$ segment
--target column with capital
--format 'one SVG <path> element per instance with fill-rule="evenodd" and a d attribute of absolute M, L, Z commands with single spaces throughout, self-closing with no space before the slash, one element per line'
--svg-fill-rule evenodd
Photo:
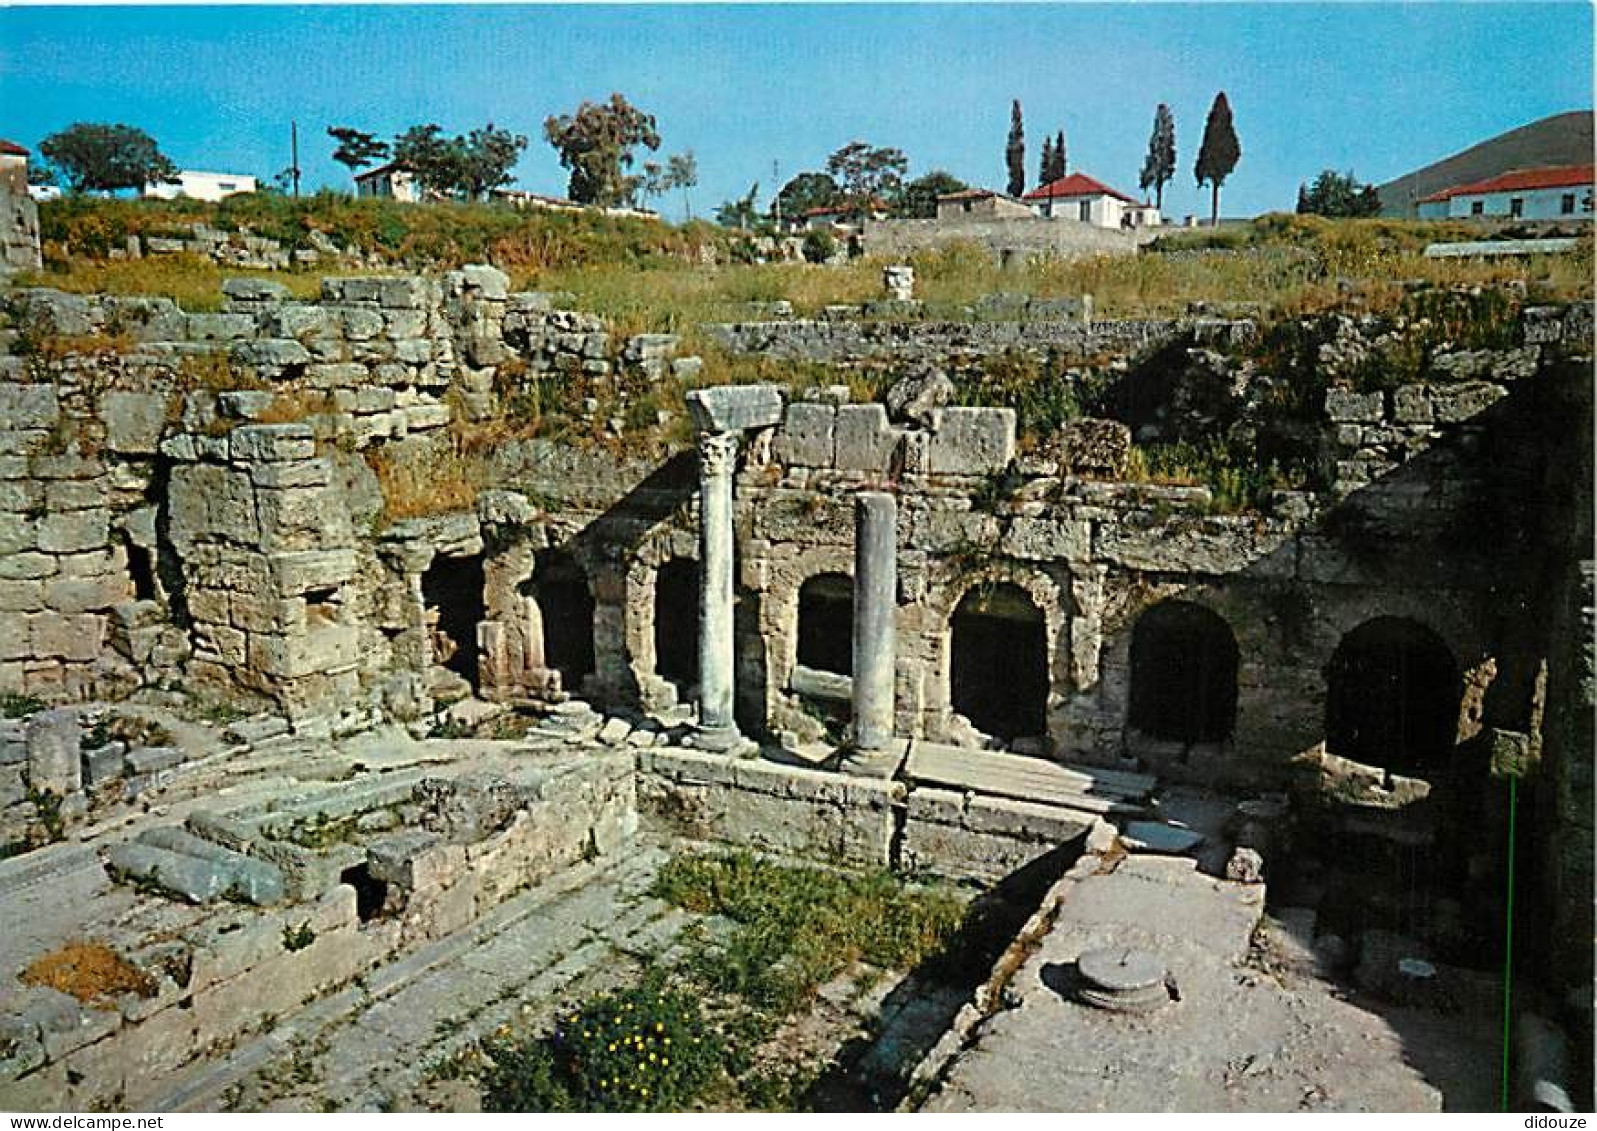
<path fill-rule="evenodd" d="M 699 711 L 697 744 L 708 749 L 731 749 L 741 744 L 734 717 L 734 568 L 733 481 L 738 442 L 736 432 L 706 432 L 700 434 L 700 506 Z"/>

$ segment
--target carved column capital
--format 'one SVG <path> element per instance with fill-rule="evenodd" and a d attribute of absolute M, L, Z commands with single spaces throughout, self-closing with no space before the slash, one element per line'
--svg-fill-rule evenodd
<path fill-rule="evenodd" d="M 738 434 L 734 432 L 704 432 L 699 435 L 699 448 L 701 477 L 706 478 L 730 477 L 734 471 L 738 445 Z"/>

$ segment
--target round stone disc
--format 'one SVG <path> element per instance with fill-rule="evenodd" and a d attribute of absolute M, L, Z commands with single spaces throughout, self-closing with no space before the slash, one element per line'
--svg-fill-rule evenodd
<path fill-rule="evenodd" d="M 1149 952 L 1127 947 L 1108 947 L 1085 952 L 1078 958 L 1078 967 L 1082 976 L 1091 986 L 1114 993 L 1124 993 L 1163 985 L 1167 974 L 1166 966 Z"/>

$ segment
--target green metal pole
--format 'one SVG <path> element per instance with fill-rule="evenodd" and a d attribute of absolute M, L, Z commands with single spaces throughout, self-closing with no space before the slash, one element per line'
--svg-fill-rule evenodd
<path fill-rule="evenodd" d="M 1503 980 L 1503 1025 L 1501 1081 L 1501 1110 L 1506 1113 L 1510 1110 L 1511 1028 L 1512 948 L 1514 907 L 1517 776 L 1509 776 L 1507 875 Z"/>

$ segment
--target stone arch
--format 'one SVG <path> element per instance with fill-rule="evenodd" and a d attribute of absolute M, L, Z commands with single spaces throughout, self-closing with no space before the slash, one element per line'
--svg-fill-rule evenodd
<path fill-rule="evenodd" d="M 696 558 L 678 556 L 665 560 L 655 572 L 653 590 L 653 616 L 654 674 L 674 685 L 680 697 L 685 698 L 698 680 L 699 588 L 699 570 Z"/>
<path fill-rule="evenodd" d="M 482 553 L 457 556 L 436 553 L 420 578 L 423 612 L 433 662 L 464 678 L 476 690 L 480 684 L 478 638 L 478 625 L 486 616 L 484 594 L 486 585 Z"/>
<path fill-rule="evenodd" d="M 1127 728 L 1152 738 L 1190 743 L 1222 742 L 1234 733 L 1237 715 L 1239 649 L 1231 626 L 1217 613 L 1194 602 L 1171 599 L 1154 604 L 1141 613 L 1133 628 L 1130 646 L 1130 691 L 1127 712 Z"/>
<path fill-rule="evenodd" d="M 1453 652 L 1436 632 L 1413 618 L 1382 616 L 1366 621 L 1342 637 L 1326 669 L 1326 748 L 1329 753 L 1404 776 L 1429 779 L 1446 769 L 1459 736 L 1463 678 Z"/>
<path fill-rule="evenodd" d="M 535 600 L 542 624 L 543 665 L 560 673 L 562 689 L 572 693 L 580 692 L 584 679 L 596 671 L 594 632 L 595 602 L 586 571 L 569 550 L 554 548 L 537 552 L 532 578 L 524 586 L 526 594 Z"/>
<path fill-rule="evenodd" d="M 827 571 L 811 575 L 800 585 L 797 596 L 797 616 L 795 638 L 796 664 L 813 670 L 846 676 L 852 675 L 852 658 L 853 578 L 843 571 Z"/>
<path fill-rule="evenodd" d="M 949 672 L 951 709 L 965 717 L 982 732 L 1007 741 L 1046 736 L 1048 729 L 1048 705 L 1051 686 L 1046 615 L 1024 588 L 1007 581 L 988 586 L 981 585 L 969 587 L 950 616 Z"/>
<path fill-rule="evenodd" d="M 1044 671 L 1046 676 L 1044 729 L 1020 737 L 1046 735 L 1052 745 L 1058 745 L 1052 708 L 1057 697 L 1056 689 L 1068 682 L 1070 618 L 1072 614 L 1069 581 L 1038 569 L 1018 567 L 1012 563 L 996 562 L 974 570 L 960 568 L 948 582 L 930 585 L 923 619 L 929 676 L 923 708 L 927 713 L 926 732 L 932 738 L 947 738 L 950 717 L 958 711 L 953 694 L 954 617 L 966 597 L 1002 587 L 1018 591 L 1042 614 Z M 945 563 L 945 570 L 953 569 L 953 563 Z"/>

